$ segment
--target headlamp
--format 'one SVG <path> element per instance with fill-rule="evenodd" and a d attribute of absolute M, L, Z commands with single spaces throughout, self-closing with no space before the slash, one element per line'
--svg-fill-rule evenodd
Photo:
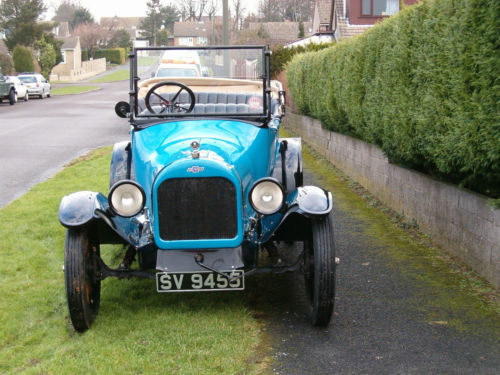
<path fill-rule="evenodd" d="M 110 207 L 113 212 L 120 216 L 127 217 L 131 217 L 136 215 L 144 209 L 145 201 L 145 194 L 141 186 L 134 181 L 128 180 L 120 180 L 111 187 L 108 197 Z"/>
<path fill-rule="evenodd" d="M 282 207 L 284 200 L 284 193 L 280 184 L 275 179 L 269 178 L 265 178 L 257 181 L 252 188 L 249 195 L 249 199 L 252 206 L 258 213 L 269 215 L 277 212 Z"/>

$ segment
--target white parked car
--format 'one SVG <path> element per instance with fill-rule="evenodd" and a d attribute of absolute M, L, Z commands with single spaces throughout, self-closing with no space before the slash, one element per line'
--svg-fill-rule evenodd
<path fill-rule="evenodd" d="M 19 99 L 22 99 L 27 102 L 29 98 L 27 86 L 17 77 L 15 76 L 7 76 L 7 82 L 11 82 L 14 83 L 15 91 L 16 94 L 15 99 L 16 103 Z"/>
<path fill-rule="evenodd" d="M 47 79 L 40 74 L 35 72 L 24 72 L 17 76 L 25 85 L 28 90 L 28 94 L 31 96 L 38 96 L 41 100 L 45 97 L 51 97 L 50 91 L 51 87 Z"/>

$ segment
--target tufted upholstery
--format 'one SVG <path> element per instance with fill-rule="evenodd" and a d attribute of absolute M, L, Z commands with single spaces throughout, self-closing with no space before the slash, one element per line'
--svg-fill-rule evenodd
<path fill-rule="evenodd" d="M 256 96 L 255 94 L 214 93 L 208 92 L 200 92 L 195 94 L 195 106 L 192 112 L 196 114 L 207 113 L 219 113 L 223 114 L 230 113 L 262 113 L 262 107 L 251 109 L 247 104 L 249 99 Z M 182 92 L 179 96 L 179 102 L 189 103 L 189 96 L 187 92 Z M 144 98 L 138 100 L 139 112 L 147 110 L 145 105 Z M 271 102 L 273 114 L 278 110 L 278 105 L 277 100 L 273 98 Z M 162 93 L 161 96 L 166 99 L 169 100 L 175 95 L 171 93 Z M 152 96 L 151 99 L 151 105 L 158 105 L 159 99 Z"/>

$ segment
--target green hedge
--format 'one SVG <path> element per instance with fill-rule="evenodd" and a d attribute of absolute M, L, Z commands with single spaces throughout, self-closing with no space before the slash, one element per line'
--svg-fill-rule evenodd
<path fill-rule="evenodd" d="M 330 47 L 334 44 L 330 43 L 323 43 L 317 44 L 311 43 L 304 46 L 299 46 L 288 48 L 281 46 L 276 47 L 272 49 L 272 56 L 270 66 L 270 72 L 272 77 L 276 77 L 276 75 L 282 72 L 288 62 L 297 54 L 306 52 L 317 51 Z"/>
<path fill-rule="evenodd" d="M 380 146 L 392 161 L 439 177 L 496 198 L 500 196 L 500 0 L 430 0 L 402 10 L 398 15 L 391 17 L 364 34 L 322 51 L 300 54 L 292 60 L 287 69 L 287 80 L 294 101 L 301 112 L 320 119 L 328 129 L 357 137 Z"/>
<path fill-rule="evenodd" d="M 118 64 L 120 65 L 125 63 L 125 59 L 126 53 L 124 48 L 112 48 L 110 49 L 104 49 L 96 50 L 94 54 L 94 59 L 101 58 L 106 58 L 107 61 L 114 64 Z"/>

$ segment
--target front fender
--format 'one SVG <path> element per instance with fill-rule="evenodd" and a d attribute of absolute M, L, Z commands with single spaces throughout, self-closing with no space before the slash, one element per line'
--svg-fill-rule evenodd
<path fill-rule="evenodd" d="M 100 193 L 88 191 L 80 191 L 63 197 L 59 209 L 58 217 L 61 224 L 68 228 L 74 228 L 89 225 L 95 222 L 101 243 L 127 243 L 137 248 L 144 248 L 150 246 L 152 240 L 149 217 L 147 211 L 137 217 L 127 218 L 112 214 L 109 209 L 109 204 L 107 198 Z"/>
<path fill-rule="evenodd" d="M 89 223 L 92 219 L 96 218 L 94 214 L 96 208 L 96 201 L 98 193 L 89 191 L 80 191 L 63 197 L 59 206 L 58 219 L 62 225 L 68 228 L 75 227 L 79 227 Z"/>
<path fill-rule="evenodd" d="M 303 240 L 309 238 L 310 232 L 310 222 L 313 217 L 328 215 L 333 209 L 333 201 L 331 192 L 327 191 L 315 186 L 299 187 L 287 196 L 286 209 L 283 214 L 278 213 L 263 217 L 261 224 L 263 236 L 260 237 L 260 242 L 265 243 L 272 237 L 276 240 Z M 278 215 L 282 215 L 280 219 Z"/>
<path fill-rule="evenodd" d="M 299 211 L 304 214 L 312 216 L 325 215 L 332 211 L 333 207 L 333 201 L 331 192 L 325 190 L 315 186 L 306 186 L 297 188 L 296 194 L 293 194 L 293 200 L 289 207 L 297 206 Z"/>

